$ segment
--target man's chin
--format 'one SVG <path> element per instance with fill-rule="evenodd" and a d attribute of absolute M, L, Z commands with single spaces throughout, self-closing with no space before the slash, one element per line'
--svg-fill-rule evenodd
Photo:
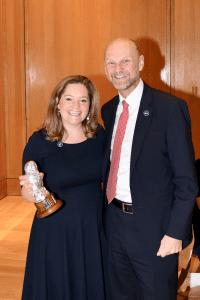
<path fill-rule="evenodd" d="M 113 86 L 119 91 L 123 91 L 127 90 L 131 89 L 129 90 L 133 89 L 138 85 L 139 81 L 138 78 L 137 80 L 130 82 L 125 83 L 127 84 L 119 84 L 112 82 Z"/>
<path fill-rule="evenodd" d="M 113 85 L 116 89 L 120 91 L 120 90 L 124 90 L 127 89 L 127 84 L 121 84 L 113 82 L 112 83 Z"/>

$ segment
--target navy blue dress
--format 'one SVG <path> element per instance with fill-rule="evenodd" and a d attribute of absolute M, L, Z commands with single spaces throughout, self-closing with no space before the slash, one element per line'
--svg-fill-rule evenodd
<path fill-rule="evenodd" d="M 46 140 L 42 130 L 35 132 L 30 138 L 25 148 L 23 156 L 23 166 L 28 160 L 33 160 L 37 163 L 39 171 L 44 172 L 44 184 L 47 189 L 54 194 L 57 199 L 61 199 L 64 203 L 62 209 L 48 217 L 41 219 L 34 217 L 30 238 L 28 251 L 22 298 L 24 300 L 99 300 L 108 299 L 108 286 L 105 237 L 102 226 L 102 212 L 101 193 L 102 165 L 103 155 L 106 137 L 103 128 L 99 126 L 98 135 L 93 139 L 88 139 L 83 142 L 75 144 L 64 144 L 60 148 L 57 141 L 53 142 Z"/>

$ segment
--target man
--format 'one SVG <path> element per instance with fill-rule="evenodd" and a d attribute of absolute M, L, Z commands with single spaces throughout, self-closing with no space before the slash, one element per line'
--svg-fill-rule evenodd
<path fill-rule="evenodd" d="M 108 144 L 103 165 L 104 187 L 106 210 L 106 229 L 108 246 L 109 269 L 112 300 L 135 299 L 154 300 L 171 300 L 176 299 L 178 264 L 178 252 L 189 244 L 191 240 L 191 218 L 196 196 L 198 190 L 195 177 L 194 164 L 194 152 L 191 140 L 190 119 L 186 103 L 182 100 L 171 95 L 151 88 L 140 79 L 140 72 L 144 66 L 144 57 L 140 55 L 136 43 L 126 38 L 119 38 L 112 41 L 107 47 L 105 53 L 105 68 L 108 79 L 120 93 L 102 107 L 102 117 L 108 136 Z"/>
<path fill-rule="evenodd" d="M 194 244 L 193 253 L 197 255 L 200 261 L 200 190 L 199 190 L 194 208 L 193 213 L 192 221 L 193 225 L 194 235 L 195 240 Z M 200 186 L 200 158 L 195 161 L 195 164 L 197 178 L 199 188 Z"/>

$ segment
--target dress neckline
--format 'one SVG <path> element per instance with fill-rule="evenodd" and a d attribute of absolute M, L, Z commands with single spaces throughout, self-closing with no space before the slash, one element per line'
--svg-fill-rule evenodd
<path fill-rule="evenodd" d="M 87 141 L 88 139 L 85 140 L 81 142 L 75 143 L 67 143 L 63 142 L 63 144 L 70 145 L 78 145 L 83 143 Z"/>
<path fill-rule="evenodd" d="M 58 147 L 69 146 L 67 145 L 71 146 L 69 145 L 73 146 L 77 145 L 81 145 L 87 142 L 89 139 L 87 139 L 83 141 L 78 143 L 69 143 L 61 142 L 57 142 L 57 145 Z"/>

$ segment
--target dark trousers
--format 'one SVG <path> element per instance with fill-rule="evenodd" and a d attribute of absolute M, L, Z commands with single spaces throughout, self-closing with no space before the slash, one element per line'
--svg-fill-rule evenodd
<path fill-rule="evenodd" d="M 178 254 L 169 255 L 164 258 L 158 257 L 148 249 L 148 247 L 142 239 L 133 214 L 124 213 L 121 209 L 115 206 L 111 202 L 108 206 L 106 214 L 106 230 L 108 250 L 110 284 L 111 288 L 111 300 L 175 300 L 177 296 L 178 268 Z"/>

